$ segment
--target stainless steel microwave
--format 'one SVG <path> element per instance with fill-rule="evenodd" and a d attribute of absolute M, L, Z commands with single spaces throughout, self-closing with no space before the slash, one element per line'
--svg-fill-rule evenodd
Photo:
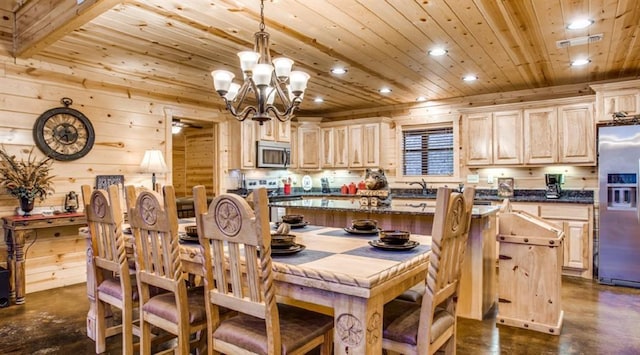
<path fill-rule="evenodd" d="M 283 142 L 259 141 L 257 143 L 257 168 L 287 168 L 290 164 L 291 144 Z"/>

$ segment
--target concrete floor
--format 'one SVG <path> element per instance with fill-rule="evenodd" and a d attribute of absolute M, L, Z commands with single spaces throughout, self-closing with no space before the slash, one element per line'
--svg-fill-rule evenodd
<path fill-rule="evenodd" d="M 483 322 L 459 318 L 457 348 L 458 354 L 640 354 L 640 289 L 604 286 L 589 280 L 564 277 L 562 291 L 564 323 L 560 337 L 518 328 L 495 325 L 495 314 L 490 314 Z M 94 344 L 86 335 L 85 319 L 88 307 L 84 284 L 80 284 L 26 295 L 26 305 L 14 306 L 0 309 L 0 354 L 58 354 L 77 355 L 94 353 Z M 119 335 L 108 340 L 108 354 L 121 354 L 121 344 Z"/>

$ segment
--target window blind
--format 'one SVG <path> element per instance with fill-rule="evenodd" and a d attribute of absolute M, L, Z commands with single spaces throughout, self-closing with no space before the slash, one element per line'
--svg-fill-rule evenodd
<path fill-rule="evenodd" d="M 454 161 L 453 150 L 453 128 L 447 127 L 445 128 L 407 130 L 403 131 L 403 169 L 404 175 L 415 176 L 426 175 L 443 176 L 453 175 L 453 165 Z"/>

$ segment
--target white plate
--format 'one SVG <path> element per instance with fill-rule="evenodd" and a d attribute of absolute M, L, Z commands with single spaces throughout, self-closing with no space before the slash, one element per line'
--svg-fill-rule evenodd
<path fill-rule="evenodd" d="M 304 175 L 302 179 L 302 186 L 304 191 L 310 191 L 312 188 L 312 180 L 310 176 L 308 175 Z"/>

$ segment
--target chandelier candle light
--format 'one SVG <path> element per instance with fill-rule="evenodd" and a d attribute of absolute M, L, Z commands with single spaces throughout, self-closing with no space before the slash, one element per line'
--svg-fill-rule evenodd
<path fill-rule="evenodd" d="M 243 121 L 247 118 L 257 121 L 262 125 L 264 121 L 272 120 L 272 116 L 283 122 L 291 119 L 295 111 L 299 107 L 310 76 L 306 73 L 301 71 L 292 71 L 293 60 L 283 57 L 271 59 L 269 45 L 269 33 L 265 32 L 264 15 L 264 0 L 261 0 L 260 15 L 261 19 L 259 31 L 255 33 L 255 40 L 254 51 L 245 51 L 238 53 L 244 80 L 242 86 L 232 82 L 236 75 L 226 70 L 216 70 L 211 72 L 215 89 L 225 102 L 227 110 L 239 121 Z M 255 97 L 255 105 L 244 104 L 249 93 L 253 93 Z M 276 95 L 282 105 L 282 110 L 278 109 L 274 104 Z"/>

